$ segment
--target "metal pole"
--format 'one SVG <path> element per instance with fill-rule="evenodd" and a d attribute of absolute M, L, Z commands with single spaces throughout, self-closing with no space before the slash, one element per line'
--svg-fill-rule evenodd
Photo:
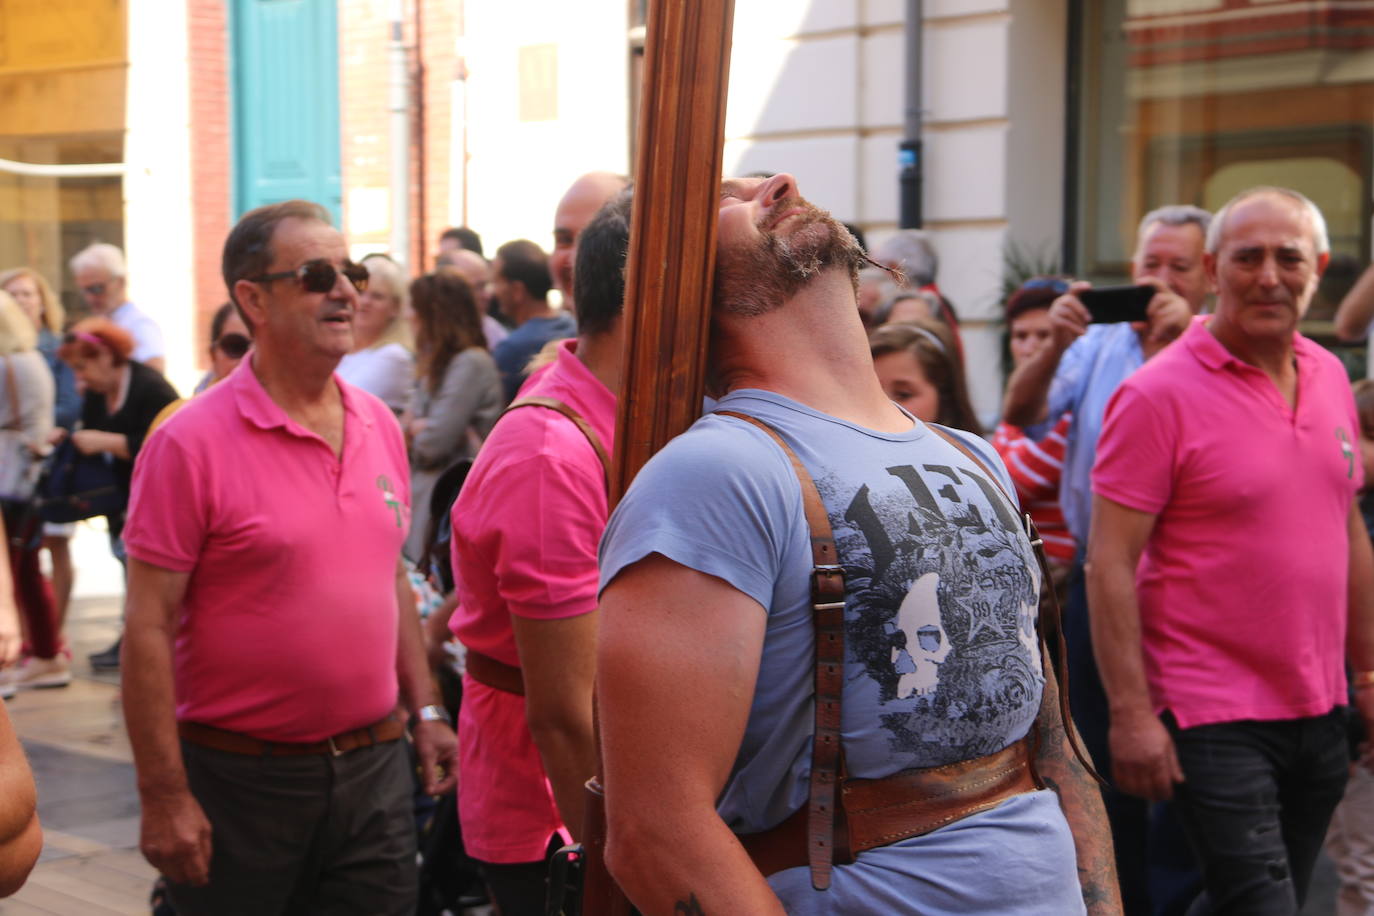
<path fill-rule="evenodd" d="M 905 137 L 899 147 L 900 185 L 900 209 L 899 224 L 901 228 L 921 228 L 923 221 L 923 92 L 922 69 L 923 35 L 923 0 L 906 0 L 906 72 Z"/>
<path fill-rule="evenodd" d="M 391 0 L 390 20 L 389 69 L 390 160 L 390 256 L 403 267 L 408 263 L 410 254 L 409 231 L 409 148 L 410 144 L 408 67 L 406 50 L 403 41 L 403 0 Z"/>

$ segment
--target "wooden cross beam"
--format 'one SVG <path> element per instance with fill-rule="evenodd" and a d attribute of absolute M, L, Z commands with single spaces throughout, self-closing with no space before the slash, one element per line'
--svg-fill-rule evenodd
<path fill-rule="evenodd" d="M 648 15 L 626 290 L 624 371 L 619 400 L 611 499 L 614 504 L 649 457 L 701 415 L 715 257 L 715 242 L 734 0 L 650 0 Z"/>

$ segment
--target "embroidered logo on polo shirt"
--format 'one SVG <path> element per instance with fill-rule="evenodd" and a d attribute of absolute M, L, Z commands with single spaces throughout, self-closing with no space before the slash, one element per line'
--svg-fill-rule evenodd
<path fill-rule="evenodd" d="M 1337 427 L 1334 432 L 1341 443 L 1341 449 L 1347 464 L 1347 479 L 1353 479 L 1353 475 L 1355 463 L 1355 452 L 1344 427 Z"/>
<path fill-rule="evenodd" d="M 402 503 L 395 497 L 390 479 L 385 475 L 379 475 L 376 480 L 376 485 L 382 493 L 383 501 L 387 508 L 393 512 L 397 528 L 402 528 L 402 520 L 401 515 Z"/>

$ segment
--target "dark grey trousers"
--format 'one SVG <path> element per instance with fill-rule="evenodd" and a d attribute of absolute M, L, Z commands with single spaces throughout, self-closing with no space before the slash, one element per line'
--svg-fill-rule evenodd
<path fill-rule="evenodd" d="M 210 883 L 202 888 L 169 883 L 169 897 L 179 916 L 270 916 L 274 914 L 356 914 L 360 916 L 413 916 L 416 906 L 416 831 L 413 813 L 413 777 L 404 740 L 361 749 L 339 756 L 268 757 L 231 754 L 181 742 L 190 788 L 213 827 Z"/>

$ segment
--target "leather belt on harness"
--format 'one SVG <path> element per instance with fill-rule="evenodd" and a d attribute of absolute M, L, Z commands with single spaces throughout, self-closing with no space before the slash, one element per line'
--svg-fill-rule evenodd
<path fill-rule="evenodd" d="M 845 582 L 826 508 L 810 475 L 792 448 L 767 423 L 737 411 L 717 410 L 717 414 L 738 418 L 764 431 L 786 454 L 798 479 L 812 553 L 811 600 L 815 638 L 814 679 L 815 711 L 808 804 L 771 831 L 739 838 L 764 874 L 803 864 L 808 865 L 814 890 L 829 888 L 833 862 L 851 862 L 858 852 L 926 833 L 942 825 L 992 807 L 1011 796 L 1045 787 L 1033 769 L 1035 731 L 999 753 L 945 767 L 907 770 L 879 780 L 847 779 L 840 739 L 840 705 L 844 673 L 844 620 Z M 1014 515 L 1014 504 L 990 469 L 965 445 L 935 426 L 928 427 L 975 464 L 1002 493 Z M 1042 571 L 1047 569 L 1038 536 L 1027 515 L 1027 534 Z M 1068 724 L 1066 672 L 1057 672 L 1063 719 Z M 1096 773 L 1068 727 L 1069 744 L 1088 772 Z M 1053 620 L 1039 622 L 1056 632 L 1061 658 L 1065 655 L 1056 609 Z"/>
<path fill-rule="evenodd" d="M 304 743 L 267 741 L 243 734 L 189 721 L 178 723 L 178 732 L 181 738 L 192 744 L 229 753 L 257 756 L 299 756 L 322 755 L 338 756 L 353 750 L 398 740 L 405 734 L 404 724 L 393 715 L 376 723 L 333 736 L 322 741 Z"/>
<path fill-rule="evenodd" d="M 993 808 L 1008 798 L 1043 788 L 1031 765 L 1033 750 L 1030 738 L 1024 738 L 998 753 L 942 767 L 908 769 L 880 779 L 843 779 L 840 783 L 841 800 L 835 821 L 834 862 L 847 865 L 860 852 L 921 835 L 978 812 Z M 809 865 L 807 810 L 805 806 L 777 826 L 761 833 L 738 836 L 740 841 L 764 877 L 787 868 Z"/>
<path fill-rule="evenodd" d="M 466 655 L 466 673 L 474 680 L 491 688 L 518 695 L 524 696 L 523 676 L 521 669 L 507 664 L 484 654 L 468 649 Z"/>

